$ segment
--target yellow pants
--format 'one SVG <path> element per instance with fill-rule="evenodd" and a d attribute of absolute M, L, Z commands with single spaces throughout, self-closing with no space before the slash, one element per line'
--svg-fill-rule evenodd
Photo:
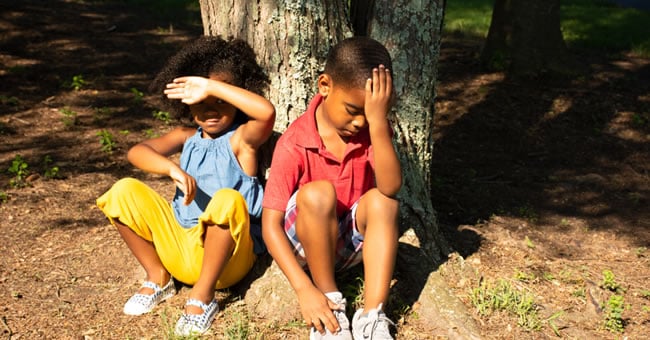
<path fill-rule="evenodd" d="M 147 185 L 133 178 L 124 178 L 115 183 L 110 190 L 97 199 L 97 205 L 114 225 L 116 221 L 129 227 L 138 235 L 153 244 L 162 263 L 172 276 L 185 284 L 192 285 L 196 283 L 200 275 L 204 252 L 203 247 L 204 234 L 206 226 L 221 225 L 228 225 L 235 244 L 234 250 L 216 284 L 217 289 L 229 287 L 241 280 L 253 266 L 256 257 L 253 251 L 253 243 L 250 233 L 249 215 L 246 202 L 241 194 L 233 189 L 222 189 L 215 193 L 199 220 L 198 224 L 190 228 L 184 228 L 176 221 L 171 204 Z"/>

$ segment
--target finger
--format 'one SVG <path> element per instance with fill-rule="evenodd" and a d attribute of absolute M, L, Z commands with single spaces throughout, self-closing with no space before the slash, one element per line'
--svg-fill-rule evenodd
<path fill-rule="evenodd" d="M 393 92 L 393 84 L 392 77 L 391 73 L 389 69 L 387 69 L 385 70 L 386 82 L 386 93 L 392 96 Z"/>
<path fill-rule="evenodd" d="M 340 325 L 339 325 L 338 321 L 332 312 L 330 310 L 330 313 L 327 313 L 325 317 L 322 321 L 324 325 L 329 331 L 333 333 L 337 333 L 340 329 Z M 331 309 L 338 309 L 341 307 L 337 305 L 330 302 L 329 304 Z"/>
<path fill-rule="evenodd" d="M 377 91 L 377 93 L 381 95 L 385 95 L 386 91 L 386 70 L 384 65 L 379 65 L 378 74 L 378 81 L 379 85 Z"/>
<path fill-rule="evenodd" d="M 373 95 L 377 94 L 379 90 L 381 85 L 379 82 L 379 69 L 377 68 L 373 68 L 372 77 L 372 93 Z"/>
<path fill-rule="evenodd" d="M 312 327 L 314 327 L 319 333 L 323 334 L 325 333 L 325 329 L 322 324 L 320 320 L 321 319 L 314 319 L 316 320 L 312 320 Z"/>

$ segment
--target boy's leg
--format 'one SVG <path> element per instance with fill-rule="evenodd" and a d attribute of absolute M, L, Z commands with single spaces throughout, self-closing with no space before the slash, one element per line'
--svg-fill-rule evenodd
<path fill-rule="evenodd" d="M 399 202 L 395 199 L 385 196 L 376 189 L 372 189 L 362 196 L 359 202 L 356 213 L 357 228 L 364 237 L 363 252 L 363 258 L 365 277 L 365 287 L 364 310 L 368 311 L 376 308 L 387 300 L 394 267 L 398 243 L 398 220 Z"/>
<path fill-rule="evenodd" d="M 296 203 L 298 213 L 296 219 L 296 235 L 302 244 L 310 273 L 315 286 L 323 293 L 338 291 L 334 276 L 335 260 L 335 254 L 338 236 L 338 225 L 336 213 L 337 198 L 335 190 L 331 183 L 324 181 L 315 181 L 302 186 L 297 194 Z"/>

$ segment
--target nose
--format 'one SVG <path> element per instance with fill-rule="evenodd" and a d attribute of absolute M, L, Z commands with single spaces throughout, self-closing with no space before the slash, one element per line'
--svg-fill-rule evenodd
<path fill-rule="evenodd" d="M 352 122 L 352 125 L 358 129 L 361 129 L 365 127 L 367 123 L 364 115 L 359 115 L 355 117 Z"/>

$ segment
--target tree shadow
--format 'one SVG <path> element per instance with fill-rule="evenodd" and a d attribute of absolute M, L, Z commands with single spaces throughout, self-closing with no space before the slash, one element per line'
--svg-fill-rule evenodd
<path fill-rule="evenodd" d="M 650 192 L 649 176 L 650 168 L 650 133 L 650 61 L 630 56 L 614 59 L 580 50 L 578 57 L 589 66 L 589 74 L 573 79 L 547 75 L 532 79 L 517 79 L 500 74 L 482 72 L 475 56 L 481 46 L 448 39 L 442 44 L 436 118 L 434 132 L 436 143 L 434 150 L 432 173 L 434 177 L 432 197 L 442 225 L 453 247 L 469 254 L 477 245 L 459 243 L 458 226 L 477 223 L 494 215 L 508 215 L 526 218 L 541 225 L 557 223 L 557 217 L 573 216 L 589 220 L 593 228 L 608 228 L 633 236 L 640 226 L 650 226 L 650 214 L 646 208 Z"/>

